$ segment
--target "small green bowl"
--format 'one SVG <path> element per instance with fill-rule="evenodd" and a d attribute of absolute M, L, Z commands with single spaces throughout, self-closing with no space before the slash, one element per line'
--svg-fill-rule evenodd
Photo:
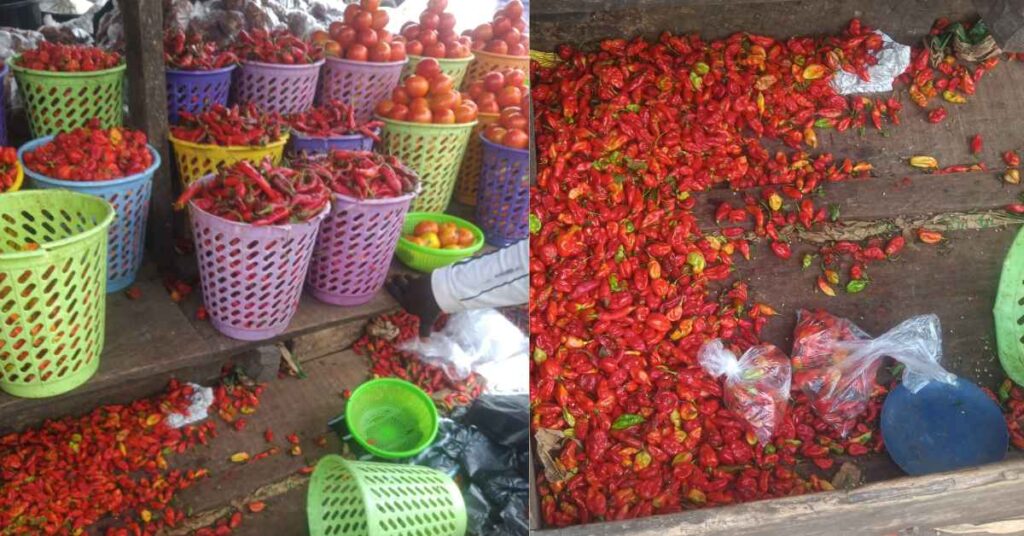
<path fill-rule="evenodd" d="M 397 378 L 380 378 L 363 383 L 351 395 L 346 405 L 345 416 L 346 423 L 355 440 L 370 453 L 381 458 L 398 459 L 411 457 L 426 449 L 436 439 L 439 423 L 436 407 L 429 395 L 412 383 Z"/>
<path fill-rule="evenodd" d="M 409 212 L 406 218 L 395 254 L 400 261 L 411 268 L 421 272 L 429 273 L 436 269 L 449 265 L 474 254 L 484 246 L 484 233 L 475 225 L 463 219 L 446 214 L 419 212 Z M 476 236 L 473 244 L 465 248 L 457 249 L 436 249 L 418 245 L 407 240 L 404 236 L 412 233 L 418 223 L 426 220 L 434 221 L 440 223 L 454 223 L 460 227 L 468 228 Z"/>

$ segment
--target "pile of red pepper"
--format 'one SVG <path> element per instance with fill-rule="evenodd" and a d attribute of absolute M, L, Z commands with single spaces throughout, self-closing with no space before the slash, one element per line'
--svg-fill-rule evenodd
<path fill-rule="evenodd" d="M 4 192 L 10 190 L 13 186 L 18 174 L 18 164 L 17 149 L 13 147 L 0 147 L 0 192 Z"/>
<path fill-rule="evenodd" d="M 175 138 L 195 143 L 225 146 L 261 146 L 281 140 L 285 132 L 286 124 L 278 114 L 267 114 L 251 103 L 240 105 L 234 105 L 230 108 L 217 104 L 197 114 L 181 111 L 179 124 L 171 127 L 171 133 Z"/>
<path fill-rule="evenodd" d="M 601 519 L 622 519 L 829 488 L 827 480 L 793 470 L 801 458 L 824 470 L 831 468 L 836 457 L 882 450 L 882 441 L 874 431 L 883 388 L 878 387 L 846 439 L 814 413 L 805 394 L 798 391 L 771 444 L 760 445 L 741 419 L 722 407 L 722 387 L 696 364 L 697 349 L 708 339 L 721 338 L 742 350 L 759 343 L 759 332 L 774 310 L 764 304 L 750 303 L 746 283 L 720 284 L 730 277 L 735 254 L 751 257 L 745 229 L 735 224 L 704 235 L 694 214 L 700 192 L 722 182 L 736 189 L 763 187 L 767 191 L 743 208 L 720 207 L 719 222 L 753 220 L 756 233 L 772 240 L 775 254 L 786 259 L 793 254 L 781 230 L 798 223 L 808 227 L 839 216 L 835 209 L 815 206 L 807 197 L 827 183 L 867 175 L 872 166 L 799 150 L 817 147 L 817 129 L 840 130 L 899 121 L 899 102 L 842 97 L 829 86 L 831 74 L 841 69 L 866 77 L 881 38 L 855 20 L 842 35 L 822 38 L 796 37 L 783 41 L 742 32 L 716 42 L 664 33 L 656 42 L 605 40 L 596 53 L 558 47 L 561 63 L 549 68 L 534 66 L 533 90 L 539 175 L 531 191 L 531 345 L 532 427 L 560 430 L 566 435 L 557 458 L 570 477 L 557 483 L 540 476 L 538 488 L 545 523 L 561 526 Z M 765 138 L 797 150 L 793 152 L 766 148 Z M 638 415 L 643 421 L 615 424 L 622 415 Z M 903 243 L 891 242 L 893 256 Z"/>
<path fill-rule="evenodd" d="M 433 397 L 435 401 L 442 409 L 449 410 L 458 405 L 467 405 L 481 394 L 483 387 L 482 379 L 474 372 L 466 380 L 458 382 L 450 380 L 441 368 L 421 361 L 415 355 L 397 348 L 401 343 L 418 336 L 419 330 L 419 318 L 404 311 L 384 315 L 374 318 L 370 323 L 366 332 L 353 346 L 354 351 L 370 360 L 370 373 L 373 378 L 394 377 L 403 379 L 415 384 Z"/>
<path fill-rule="evenodd" d="M 73 181 L 100 181 L 117 179 L 143 172 L 153 164 L 153 156 L 147 144 L 147 138 L 144 132 L 118 127 L 106 129 L 100 127 L 99 120 L 94 118 L 86 126 L 67 132 L 57 134 L 54 139 L 33 150 L 24 153 L 24 164 L 30 170 L 55 179 Z"/>
<path fill-rule="evenodd" d="M 222 168 L 216 176 L 206 181 L 196 181 L 188 186 L 175 203 L 175 208 L 182 211 L 190 201 L 199 209 L 231 221 L 246 223 L 257 226 L 305 222 L 320 214 L 330 202 L 330 192 L 318 176 L 287 168 L 275 167 L 268 156 L 260 163 L 255 165 L 246 160 Z"/>
<path fill-rule="evenodd" d="M 80 45 L 67 45 L 46 41 L 42 41 L 36 49 L 25 51 L 17 61 L 18 65 L 28 69 L 59 72 L 85 72 L 102 70 L 112 68 L 123 62 L 121 56 L 116 52 L 109 52 L 96 47 Z"/>
<path fill-rule="evenodd" d="M 368 151 L 350 151 L 336 150 L 326 155 L 306 156 L 291 162 L 295 169 L 315 177 L 334 192 L 359 199 L 376 199 L 398 197 L 415 191 L 419 182 L 419 177 L 392 155 L 383 155 Z"/>
<path fill-rule="evenodd" d="M 165 64 L 170 68 L 182 70 L 197 71 L 218 69 L 237 63 L 238 59 L 234 52 L 221 50 L 215 42 L 205 41 L 200 33 L 191 31 L 187 34 L 178 28 L 166 31 L 164 39 L 164 50 Z"/>
<path fill-rule="evenodd" d="M 1009 431 L 1010 439 L 1011 444 L 1017 449 L 1024 450 L 1024 390 L 1008 378 L 1003 381 L 998 390 L 998 401 L 1001 405 L 1005 416 Z"/>
<path fill-rule="evenodd" d="M 106 529 L 106 535 L 153 534 L 178 526 L 187 514 L 169 505 L 175 494 L 208 475 L 205 469 L 169 469 L 167 457 L 174 453 L 182 453 L 216 435 L 216 426 L 212 421 L 171 430 L 164 422 L 170 413 L 185 413 L 191 402 L 192 388 L 172 380 L 166 393 L 154 398 L 138 400 L 129 404 L 103 406 L 82 417 L 69 417 L 45 422 L 41 427 L 0 437 L 0 525 L 6 534 L 81 534 L 104 517 L 116 517 L 120 526 Z M 215 391 L 215 407 L 256 408 L 262 387 L 251 388 L 223 385 Z"/>
<path fill-rule="evenodd" d="M 332 99 L 329 103 L 289 116 L 286 120 L 294 131 L 308 137 L 326 138 L 358 134 L 372 139 L 377 142 L 381 141 L 376 129 L 384 125 L 382 121 L 374 120 L 361 124 L 357 124 L 354 107 L 348 105 L 340 100 Z"/>
<path fill-rule="evenodd" d="M 256 29 L 251 32 L 243 30 L 239 34 L 234 51 L 238 58 L 242 60 L 248 60 L 268 63 L 287 64 L 301 64 L 314 63 L 324 58 L 324 49 L 319 45 L 306 42 L 285 29 L 268 32 L 262 29 Z"/>

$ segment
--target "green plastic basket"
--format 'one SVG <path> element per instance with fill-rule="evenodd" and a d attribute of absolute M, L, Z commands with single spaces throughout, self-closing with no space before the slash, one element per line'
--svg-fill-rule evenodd
<path fill-rule="evenodd" d="M 467 58 L 435 58 L 439 63 L 442 72 L 448 75 L 453 81 L 453 87 L 457 89 L 461 87 L 470 65 L 476 57 L 472 54 Z M 408 55 L 408 61 L 402 71 L 401 79 L 403 80 L 408 76 L 414 74 L 416 67 L 424 58 L 424 56 Z"/>
<path fill-rule="evenodd" d="M 1005 258 L 994 308 L 995 325 L 1000 362 L 1007 375 L 1018 384 L 1024 385 L 1024 227 L 1018 233 Z"/>
<path fill-rule="evenodd" d="M 115 216 L 114 207 L 99 197 L 62 190 L 33 190 L 0 195 L 0 336 L 0 389 L 12 395 L 31 398 L 55 396 L 71 390 L 88 380 L 97 370 L 104 341 L 106 271 L 108 229 Z"/>
<path fill-rule="evenodd" d="M 102 127 L 106 128 L 123 125 L 123 96 L 125 64 L 101 71 L 63 73 L 28 69 L 21 67 L 17 64 L 19 57 L 15 56 L 10 63 L 27 109 L 30 127 L 35 138 L 72 130 L 83 125 L 93 118 L 98 118 Z"/>
<path fill-rule="evenodd" d="M 395 254 L 398 259 L 406 265 L 416 270 L 427 273 L 473 255 L 483 247 L 485 238 L 483 231 L 475 225 L 463 219 L 445 214 L 410 212 L 406 218 Z M 417 224 L 425 220 L 429 220 L 444 223 L 450 222 L 462 227 L 469 228 L 474 235 L 475 239 L 472 245 L 466 248 L 449 250 L 431 248 L 414 244 L 403 237 L 412 233 Z"/>
<path fill-rule="evenodd" d="M 460 536 L 466 532 L 467 518 L 465 504 L 459 489 L 451 478 L 434 469 L 411 465 L 348 461 L 336 455 L 329 455 L 319 460 L 311 477 L 307 498 L 307 517 L 311 536 Z"/>
<path fill-rule="evenodd" d="M 426 449 L 435 440 L 438 429 L 438 416 L 435 404 L 425 392 L 412 383 L 394 378 L 380 378 L 363 383 L 351 395 L 346 404 L 345 413 L 346 424 L 353 437 L 362 447 L 375 456 L 390 459 L 408 458 Z"/>
<path fill-rule="evenodd" d="M 414 123 L 383 118 L 384 126 L 382 130 L 380 146 L 384 152 L 395 156 L 420 176 L 422 187 L 420 195 L 413 200 L 410 210 L 426 212 L 445 212 L 453 193 L 461 164 L 471 134 L 476 122 L 452 125 Z"/>

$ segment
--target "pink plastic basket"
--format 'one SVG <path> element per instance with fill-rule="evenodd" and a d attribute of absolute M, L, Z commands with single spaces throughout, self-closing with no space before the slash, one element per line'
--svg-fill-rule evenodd
<path fill-rule="evenodd" d="M 244 61 L 236 72 L 234 102 L 239 104 L 252 102 L 267 112 L 286 114 L 298 113 L 309 109 L 313 104 L 318 82 L 320 69 L 325 60 L 321 60 L 312 64 L 284 65 L 251 61 Z"/>
<path fill-rule="evenodd" d="M 331 211 L 321 226 L 307 279 L 311 293 L 320 300 L 335 305 L 356 305 L 368 302 L 381 289 L 387 276 L 409 206 L 417 192 L 395 198 L 367 200 L 359 200 L 335 193 Z"/>
<path fill-rule="evenodd" d="M 261 340 L 277 336 L 286 329 L 298 306 L 303 283 L 316 240 L 318 229 L 329 209 L 307 222 L 272 226 L 257 226 L 229 221 L 199 209 L 191 202 L 190 212 L 205 307 L 215 328 L 226 336 L 242 340 Z"/>
<path fill-rule="evenodd" d="M 337 99 L 354 106 L 356 120 L 361 123 L 371 120 L 376 105 L 389 97 L 399 82 L 406 60 L 386 63 L 359 62 L 338 58 L 327 58 L 321 79 L 319 102 L 323 103 L 333 99 Z"/>

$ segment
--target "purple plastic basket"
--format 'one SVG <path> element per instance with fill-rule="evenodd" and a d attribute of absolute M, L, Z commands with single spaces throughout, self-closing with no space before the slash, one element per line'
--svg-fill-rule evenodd
<path fill-rule="evenodd" d="M 373 149 L 374 139 L 358 134 L 348 135 L 325 138 L 321 137 L 310 137 L 293 130 L 290 140 L 290 154 L 296 155 L 302 152 L 313 153 L 324 153 L 334 150 L 369 151 Z M 379 134 L 379 129 L 375 131 Z"/>
<path fill-rule="evenodd" d="M 0 146 L 7 146 L 8 142 L 8 137 L 6 125 L 6 118 L 7 108 L 5 91 L 6 85 L 6 78 L 10 68 L 5 64 L 2 70 L 0 70 Z"/>
<path fill-rule="evenodd" d="M 234 102 L 239 104 L 252 102 L 268 113 L 292 114 L 304 111 L 312 107 L 316 93 L 320 70 L 325 60 L 321 60 L 315 63 L 293 65 L 246 61 L 242 62 L 236 76 L 234 91 Z"/>
<path fill-rule="evenodd" d="M 307 283 L 313 296 L 324 302 L 336 305 L 356 305 L 369 302 L 384 285 L 410 204 L 416 193 L 411 193 L 400 197 L 385 199 L 361 200 L 338 194 L 334 195 L 330 214 L 324 219 L 310 266 Z"/>
<path fill-rule="evenodd" d="M 215 328 L 226 336 L 242 340 L 261 340 L 273 337 L 285 331 L 297 308 L 304 280 L 321 222 L 329 211 L 328 207 L 319 215 L 306 222 L 286 225 L 258 226 L 229 221 L 199 209 L 190 202 L 190 212 L 205 307 Z M 212 176 L 200 180 L 211 180 Z"/>
<path fill-rule="evenodd" d="M 194 114 L 202 111 L 216 104 L 227 105 L 231 86 L 232 71 L 237 67 L 233 64 L 227 67 L 211 70 L 201 70 L 193 71 L 173 69 L 166 69 L 166 85 L 169 119 L 172 124 L 177 124 L 180 118 L 179 111 L 183 110 Z"/>
<path fill-rule="evenodd" d="M 368 121 L 373 117 L 374 109 L 378 103 L 390 97 L 393 90 L 399 83 L 406 60 L 386 63 L 360 62 L 337 58 L 328 58 L 324 69 L 319 96 L 319 101 L 323 103 L 336 99 L 347 103 L 355 108 L 356 121 L 361 123 Z"/>
<path fill-rule="evenodd" d="M 481 132 L 480 138 L 482 145 L 482 164 L 477 196 L 476 222 L 484 232 L 487 243 L 501 248 L 529 236 L 529 186 L 530 174 L 529 151 L 511 148 L 494 143 L 484 138 Z"/>

